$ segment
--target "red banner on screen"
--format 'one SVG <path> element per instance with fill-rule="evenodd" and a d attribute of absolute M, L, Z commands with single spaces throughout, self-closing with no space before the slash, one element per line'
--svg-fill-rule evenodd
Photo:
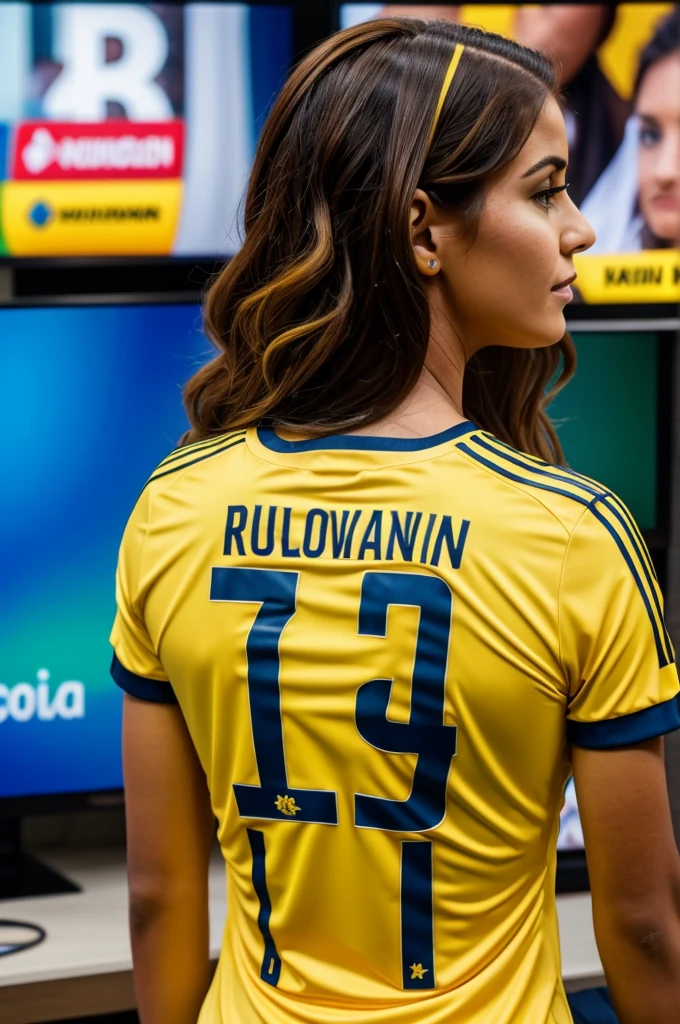
<path fill-rule="evenodd" d="M 182 176 L 184 141 L 184 122 L 179 120 L 151 123 L 111 120 L 95 123 L 34 122 L 19 124 L 15 131 L 12 177 L 16 180 L 97 180 L 178 178 Z"/>

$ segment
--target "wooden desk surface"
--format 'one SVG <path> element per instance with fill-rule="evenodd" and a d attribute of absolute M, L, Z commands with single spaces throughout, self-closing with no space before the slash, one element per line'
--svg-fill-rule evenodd
<path fill-rule="evenodd" d="M 82 886 L 82 893 L 0 902 L 0 917 L 38 923 L 47 930 L 47 940 L 35 948 L 0 959 L 0 1018 L 3 1024 L 32 1024 L 57 1019 L 130 1009 L 134 1007 L 127 915 L 127 884 L 123 850 L 41 852 L 40 859 Z M 595 944 L 589 893 L 557 897 L 565 985 L 569 991 L 604 984 L 602 968 Z M 210 951 L 215 960 L 219 955 L 226 912 L 224 864 L 218 854 L 210 865 Z"/>

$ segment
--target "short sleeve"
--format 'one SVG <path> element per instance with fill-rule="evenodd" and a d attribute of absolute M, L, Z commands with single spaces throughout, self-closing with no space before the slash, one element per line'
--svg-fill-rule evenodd
<path fill-rule="evenodd" d="M 177 703 L 174 693 L 157 653 L 144 621 L 143 560 L 146 540 L 149 528 L 149 491 L 143 493 L 133 511 L 127 524 L 120 549 L 116 579 L 116 591 L 117 611 L 110 639 L 114 651 L 111 674 L 117 685 L 134 697 L 158 703 Z"/>
<path fill-rule="evenodd" d="M 664 622 L 662 598 L 649 553 L 635 523 L 625 506 L 614 495 L 607 495 L 588 505 L 571 535 L 565 553 L 559 593 L 559 622 L 560 654 L 568 685 L 567 738 L 576 745 L 593 749 L 614 747 L 640 742 L 680 728 L 679 686 L 673 647 Z"/>

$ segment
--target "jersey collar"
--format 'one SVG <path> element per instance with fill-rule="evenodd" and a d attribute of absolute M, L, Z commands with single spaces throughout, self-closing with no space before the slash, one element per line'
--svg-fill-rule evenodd
<path fill-rule="evenodd" d="M 465 421 L 451 428 L 433 435 L 421 438 L 402 438 L 362 435 L 332 435 L 327 437 L 293 441 L 283 439 L 271 428 L 261 427 L 257 428 L 257 436 L 260 443 L 269 451 L 281 454 L 289 454 L 333 450 L 356 451 L 419 452 L 441 445 L 470 433 L 478 429 L 471 421 Z"/>

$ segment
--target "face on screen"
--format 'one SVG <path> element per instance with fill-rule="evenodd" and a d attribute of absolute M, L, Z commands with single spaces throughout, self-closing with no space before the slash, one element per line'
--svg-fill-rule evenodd
<path fill-rule="evenodd" d="M 237 211 L 250 168 L 261 120 L 286 75 L 291 55 L 291 8 L 242 4 L 0 3 L 0 256 L 141 255 L 206 255 L 235 252 L 239 245 Z"/>
<path fill-rule="evenodd" d="M 676 246 L 680 246 L 680 49 L 652 65 L 642 80 L 636 106 L 639 123 L 639 197 L 641 212 L 653 235 Z"/>

